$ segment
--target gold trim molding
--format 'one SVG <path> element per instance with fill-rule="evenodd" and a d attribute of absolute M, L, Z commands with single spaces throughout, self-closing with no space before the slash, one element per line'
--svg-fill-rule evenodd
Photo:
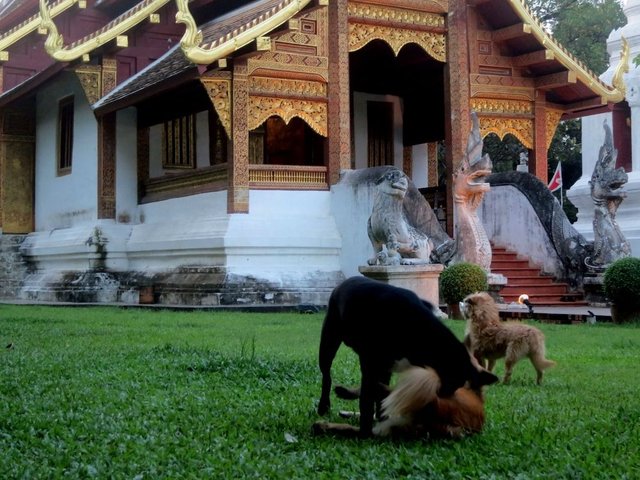
<path fill-rule="evenodd" d="M 249 88 L 251 93 L 266 95 L 269 94 L 275 94 L 296 96 L 317 97 L 326 98 L 327 94 L 327 87 L 325 83 L 312 81 L 253 76 L 249 78 Z"/>
<path fill-rule="evenodd" d="M 39 13 L 30 17 L 25 21 L 21 23 L 17 26 L 0 36 L 0 51 L 4 50 L 36 30 L 41 26 L 41 18 Z M 50 9 L 49 8 L 50 17 L 56 17 L 79 2 L 78 0 L 60 0 L 53 3 Z"/>
<path fill-rule="evenodd" d="M 231 81 L 227 79 L 207 78 L 206 77 L 200 79 L 200 80 L 204 87 L 219 118 L 228 138 L 232 138 L 232 126 L 231 103 Z"/>
<path fill-rule="evenodd" d="M 481 113 L 488 114 L 504 114 L 527 115 L 532 115 L 534 112 L 533 102 L 518 100 L 486 99 L 482 98 L 471 98 L 471 110 Z"/>
<path fill-rule="evenodd" d="M 419 11 L 383 6 L 353 2 L 349 2 L 348 7 L 348 11 L 349 17 L 354 19 L 371 20 L 381 22 L 390 22 L 406 24 L 409 27 L 413 25 L 420 27 L 445 28 L 445 20 L 443 16 L 437 14 Z"/>
<path fill-rule="evenodd" d="M 176 23 L 183 23 L 187 28 L 180 42 L 181 47 L 186 57 L 196 64 L 208 65 L 219 59 L 227 56 L 250 43 L 260 36 L 266 35 L 274 29 L 283 24 L 300 12 L 309 4 L 312 0 L 283 0 L 275 7 L 261 14 L 250 22 L 239 26 L 231 33 L 203 44 L 203 34 L 198 28 L 195 20 L 189 10 L 188 5 L 189 0 L 176 0 L 178 11 L 176 15 Z"/>
<path fill-rule="evenodd" d="M 481 134 L 483 138 L 492 133 L 496 134 L 501 140 L 508 134 L 514 135 L 527 149 L 534 149 L 534 123 L 532 119 L 521 119 L 505 118 L 487 117 L 479 116 Z"/>
<path fill-rule="evenodd" d="M 69 45 L 64 45 L 64 40 L 52 19 L 52 13 L 48 6 L 46 0 L 39 0 L 40 26 L 48 32 L 45 42 L 45 50 L 54 60 L 67 62 L 75 60 L 117 38 L 139 23 L 147 19 L 153 14 L 171 0 L 144 0 L 130 9 L 103 28 Z"/>
<path fill-rule="evenodd" d="M 327 137 L 327 106 L 326 102 L 308 100 L 290 99 L 283 99 L 250 95 L 249 100 L 248 125 L 248 129 L 252 130 L 258 127 L 263 123 L 271 116 L 277 116 L 283 119 L 287 125 L 293 117 L 299 117 L 321 136 Z"/>
<path fill-rule="evenodd" d="M 436 60 L 442 62 L 446 62 L 446 35 L 442 33 L 419 31 L 376 25 L 372 25 L 356 23 L 349 23 L 349 52 L 357 51 L 373 40 L 381 40 L 386 42 L 392 49 L 396 57 L 405 45 L 412 43 L 419 45 L 427 54 Z"/>

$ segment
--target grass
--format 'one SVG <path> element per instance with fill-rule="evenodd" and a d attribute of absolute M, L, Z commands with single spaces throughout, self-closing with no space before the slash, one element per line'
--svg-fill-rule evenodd
<path fill-rule="evenodd" d="M 35 307 L 0 305 L 0 478 L 107 478 L 140 479 L 144 478 L 377 479 L 640 479 L 640 328 L 636 325 L 539 325 L 546 333 L 548 357 L 559 362 L 539 388 L 534 383 L 534 370 L 526 360 L 516 366 L 512 383 L 487 388 L 487 426 L 481 434 L 458 441 L 431 441 L 351 440 L 311 436 L 309 427 L 318 418 L 315 412 L 320 380 L 316 359 L 322 314 L 213 312 L 99 308 Z M 343 346 L 333 367 L 335 381 L 355 384 L 359 376 L 357 358 Z M 353 409 L 356 405 L 333 399 L 333 420 L 338 409 Z M 446 322 L 460 337 L 464 326 L 459 320 Z"/>

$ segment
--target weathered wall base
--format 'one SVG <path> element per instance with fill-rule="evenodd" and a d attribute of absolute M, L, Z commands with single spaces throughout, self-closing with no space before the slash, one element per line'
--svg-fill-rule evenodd
<path fill-rule="evenodd" d="M 26 235 L 12 235 L 0 233 L 0 298 L 5 299 L 11 299 L 17 297 L 23 282 L 28 272 L 28 266 L 21 255 L 19 250 L 20 246 L 26 237 Z"/>

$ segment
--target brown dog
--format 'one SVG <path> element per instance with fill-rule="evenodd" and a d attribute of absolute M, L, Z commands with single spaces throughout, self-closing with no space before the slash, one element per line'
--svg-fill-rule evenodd
<path fill-rule="evenodd" d="M 499 317 L 498 307 L 492 297 L 486 291 L 469 295 L 461 303 L 461 311 L 467 320 L 466 334 L 464 342 L 483 367 L 488 360 L 487 369 L 492 372 L 497 359 L 505 357 L 505 371 L 503 383 L 509 383 L 514 365 L 524 357 L 528 357 L 532 363 L 537 373 L 537 384 L 541 384 L 544 370 L 555 365 L 555 362 L 545 358 L 545 341 L 543 333 L 537 328 L 518 322 L 502 322 Z"/>
<path fill-rule="evenodd" d="M 457 389 L 468 383 L 474 388 L 493 383 L 497 378 L 474 362 L 465 347 L 450 329 L 434 315 L 432 305 L 418 297 L 414 292 L 361 276 L 356 276 L 346 280 L 335 288 L 331 295 L 321 333 L 319 353 L 319 365 L 322 376 L 321 394 L 318 409 L 319 415 L 325 415 L 330 410 L 331 365 L 342 342 L 348 346 L 358 355 L 361 373 L 359 402 L 360 418 L 360 435 L 365 436 L 371 435 L 374 421 L 374 411 L 387 394 L 387 388 L 396 362 L 403 361 L 419 367 L 428 366 L 435 370 L 439 378 L 438 396 L 444 398 L 451 397 Z"/>
<path fill-rule="evenodd" d="M 467 386 L 457 389 L 451 397 L 445 398 L 439 397 L 437 393 L 440 387 L 440 379 L 434 369 L 405 365 L 399 376 L 396 384 L 389 394 L 382 402 L 382 415 L 384 419 L 373 427 L 373 434 L 377 436 L 390 436 L 406 438 L 436 437 L 441 438 L 460 438 L 465 435 L 481 432 L 485 420 L 482 387 L 472 389 Z M 329 433 L 352 437 L 361 434 L 357 426 L 342 423 L 316 422 L 313 427 L 316 434 Z M 359 393 L 358 389 L 344 389 L 350 399 L 357 398 Z"/>

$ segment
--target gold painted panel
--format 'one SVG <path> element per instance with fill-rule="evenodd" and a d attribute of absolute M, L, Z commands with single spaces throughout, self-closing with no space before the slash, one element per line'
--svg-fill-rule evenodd
<path fill-rule="evenodd" d="M 350 19 L 356 19 L 383 22 L 390 22 L 403 24 L 409 26 L 416 26 L 422 28 L 428 27 L 439 28 L 445 28 L 445 18 L 441 15 L 402 8 L 396 8 L 389 6 L 376 5 L 353 2 L 349 2 L 348 7 L 348 11 Z"/>
<path fill-rule="evenodd" d="M 474 98 L 471 101 L 471 109 L 479 113 L 490 114 L 502 114 L 525 115 L 532 115 L 534 112 L 534 106 L 533 102 L 518 100 L 496 99 Z"/>
<path fill-rule="evenodd" d="M 34 229 L 33 221 L 34 215 L 33 207 L 34 149 L 34 143 L 32 137 L 26 141 L 14 140 L 5 135 L 0 142 L 0 160 L 2 168 L 0 179 L 3 183 L 2 188 L 2 228 L 4 233 L 18 234 L 23 233 L 31 233 Z"/>

